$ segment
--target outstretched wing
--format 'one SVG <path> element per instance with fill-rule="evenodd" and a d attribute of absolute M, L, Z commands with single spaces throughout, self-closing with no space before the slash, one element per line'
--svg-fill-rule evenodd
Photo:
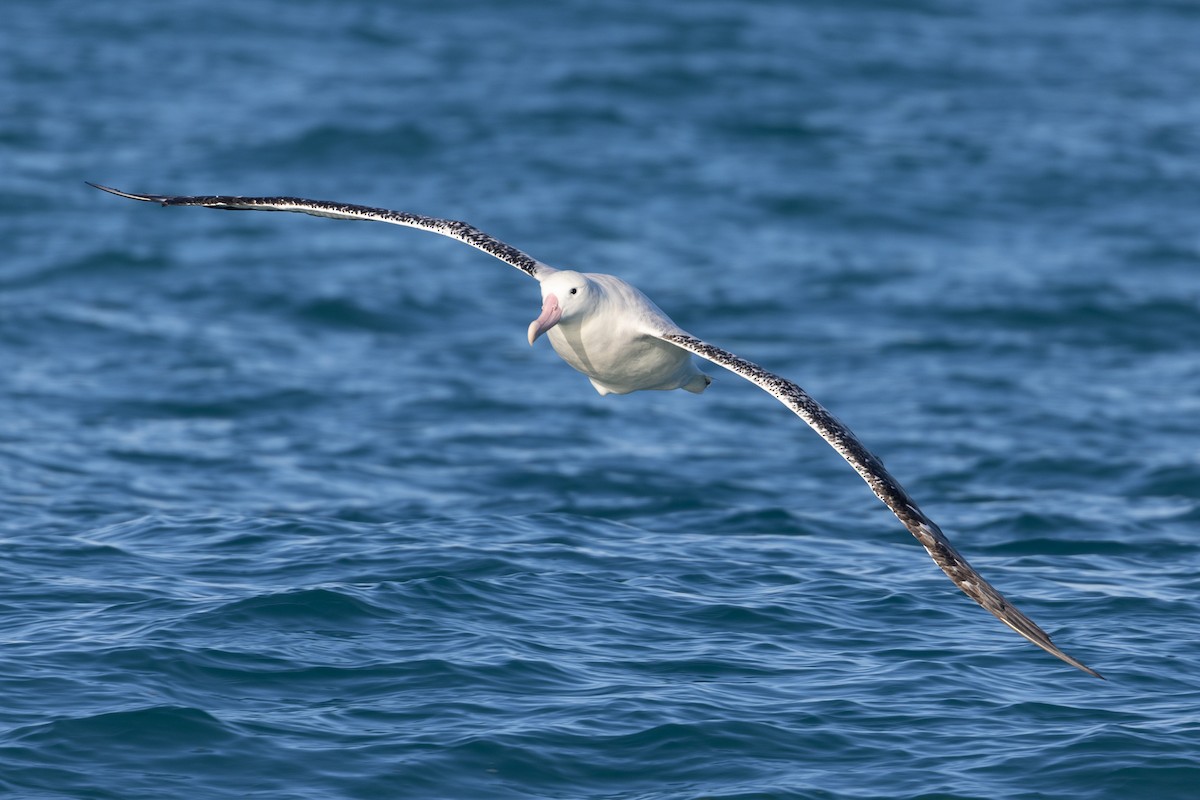
<path fill-rule="evenodd" d="M 226 210 L 249 210 L 295 212 L 337 219 L 376 221 L 422 229 L 461 241 L 501 260 L 539 280 L 556 270 L 509 245 L 464 222 L 430 217 L 404 212 L 365 206 L 292 197 L 188 196 L 172 196 L 135 194 L 88 182 L 90 186 L 121 197 L 142 201 L 159 203 L 164 206 L 196 206 Z"/>
<path fill-rule="evenodd" d="M 878 458 L 865 448 L 855 435 L 797 385 L 729 352 L 681 332 L 658 333 L 660 338 L 723 367 L 757 385 L 780 401 L 825 439 L 859 474 L 870 487 L 926 549 L 934 561 L 962 591 L 1016 632 L 1041 648 L 1088 674 L 1101 678 L 1100 674 L 1059 649 L 1042 629 L 1015 607 L 977 572 L 950 543 L 938 526 L 921 511 L 903 488 L 889 473 Z"/>

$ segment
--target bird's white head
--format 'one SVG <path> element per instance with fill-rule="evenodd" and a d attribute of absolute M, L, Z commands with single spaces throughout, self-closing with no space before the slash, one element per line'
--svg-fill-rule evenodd
<path fill-rule="evenodd" d="M 562 322 L 569 322 L 586 312 L 593 302 L 596 291 L 595 284 L 583 273 L 563 269 L 547 277 L 541 284 L 543 303 L 541 312 L 537 319 L 530 323 L 528 330 L 528 340 L 531 345 L 545 332 Z"/>

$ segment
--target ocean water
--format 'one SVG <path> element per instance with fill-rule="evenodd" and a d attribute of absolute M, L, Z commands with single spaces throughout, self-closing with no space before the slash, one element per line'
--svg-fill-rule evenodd
<path fill-rule="evenodd" d="M 31 799 L 702 798 L 1190 798 L 1200 784 L 1200 10 L 1165 0 L 962 2 L 456 2 L 433 4 L 298 0 L 77 3 L 6 4 L 0 40 L 0 796 Z M 536 284 L 496 260 L 448 239 L 392 226 L 149 206 L 99 194 L 85 179 L 152 194 L 288 194 L 376 205 L 469 221 L 552 265 L 618 274 L 640 286 L 684 328 L 798 382 L 859 434 L 982 573 L 1107 682 L 1077 672 L 1017 637 L 959 593 L 840 457 L 765 393 L 714 366 L 710 390 L 602 397 L 525 330 L 540 308 Z"/>

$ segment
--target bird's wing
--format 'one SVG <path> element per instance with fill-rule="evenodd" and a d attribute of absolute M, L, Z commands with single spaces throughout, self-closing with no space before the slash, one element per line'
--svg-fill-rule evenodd
<path fill-rule="evenodd" d="M 933 560 L 962 591 L 1016 632 L 1041 648 L 1086 673 L 1101 678 L 1100 674 L 1059 649 L 1042 629 L 1015 607 L 977 572 L 950 543 L 939 527 L 922 512 L 904 489 L 890 474 L 879 459 L 864 447 L 854 434 L 796 384 L 767 371 L 755 364 L 679 330 L 655 334 L 660 338 L 725 368 L 760 387 L 784 404 L 820 435 L 848 462 L 929 553 Z"/>
<path fill-rule="evenodd" d="M 159 203 L 164 206 L 196 206 L 226 210 L 249 210 L 295 212 L 337 219 L 376 221 L 422 229 L 461 241 L 493 256 L 539 280 L 556 270 L 513 247 L 464 222 L 430 217 L 405 212 L 365 206 L 293 197 L 189 196 L 171 196 L 135 194 L 88 182 L 90 186 L 121 197 L 142 201 Z"/>

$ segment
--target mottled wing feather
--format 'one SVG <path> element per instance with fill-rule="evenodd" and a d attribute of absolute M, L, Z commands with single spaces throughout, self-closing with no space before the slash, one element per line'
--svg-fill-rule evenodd
<path fill-rule="evenodd" d="M 1093 676 L 1102 677 L 1099 673 L 1060 650 L 1043 630 L 1014 606 L 976 571 L 951 544 L 936 524 L 922 512 L 904 489 L 890 474 L 879 459 L 864 447 L 854 434 L 796 384 L 767 371 L 755 364 L 685 333 L 668 331 L 659 337 L 729 370 L 755 384 L 779 400 L 819 434 L 859 473 L 879 499 L 883 501 L 929 553 L 933 560 L 963 592 L 1023 637 L 1064 661 Z"/>
<path fill-rule="evenodd" d="M 358 205 L 293 197 L 187 196 L 175 196 L 134 194 L 88 182 L 93 187 L 124 198 L 159 203 L 164 206 L 195 206 L 225 210 L 247 210 L 293 212 L 337 219 L 374 221 L 407 226 L 432 232 L 464 242 L 538 279 L 555 270 L 511 246 L 464 222 L 430 217 L 404 212 Z"/>

